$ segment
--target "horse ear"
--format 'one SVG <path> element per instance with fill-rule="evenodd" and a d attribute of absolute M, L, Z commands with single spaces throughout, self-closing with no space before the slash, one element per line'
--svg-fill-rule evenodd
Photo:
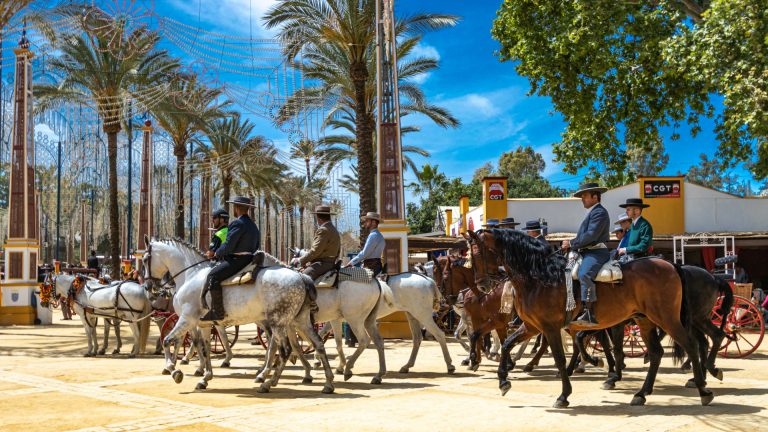
<path fill-rule="evenodd" d="M 469 230 L 465 233 L 467 233 L 469 237 L 468 241 L 469 240 L 473 242 L 478 242 L 478 244 L 480 240 L 478 235 L 473 231 L 471 230 Z"/>
<path fill-rule="evenodd" d="M 144 238 L 144 243 L 146 248 L 149 248 L 150 244 L 150 238 L 145 233 Z"/>

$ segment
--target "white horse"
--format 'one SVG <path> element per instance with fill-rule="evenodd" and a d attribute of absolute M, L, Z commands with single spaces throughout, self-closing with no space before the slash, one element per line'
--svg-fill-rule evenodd
<path fill-rule="evenodd" d="M 57 294 L 68 296 L 73 289 L 75 303 L 74 308 L 81 320 L 88 340 L 88 351 L 84 356 L 94 356 L 98 354 L 104 354 L 107 342 L 109 322 L 105 322 L 105 336 L 104 349 L 99 350 L 96 329 L 97 320 L 99 316 L 103 317 L 107 320 L 116 320 L 116 334 L 120 319 L 128 322 L 134 337 L 134 345 L 129 357 L 133 357 L 144 352 L 150 325 L 148 317 L 152 310 L 149 300 L 146 295 L 144 288 L 135 282 L 129 281 L 116 282 L 106 285 L 99 284 L 96 280 L 77 275 L 60 274 L 56 276 L 55 285 Z M 75 287 L 75 283 L 83 285 L 78 293 Z M 118 347 L 113 353 L 119 352 L 120 341 Z"/>
<path fill-rule="evenodd" d="M 378 319 L 399 311 L 405 312 L 411 332 L 413 345 L 410 357 L 407 363 L 400 369 L 399 373 L 408 373 L 410 368 L 414 366 L 418 351 L 423 338 L 421 329 L 423 325 L 439 344 L 440 344 L 449 375 L 455 371 L 446 343 L 445 335 L 433 320 L 433 313 L 439 309 L 441 296 L 434 281 L 422 274 L 408 272 L 391 276 L 387 282 L 393 295 L 393 301 L 388 302 L 383 297 L 379 302 L 377 312 Z M 339 364 L 337 371 L 342 370 L 346 364 L 342 346 L 341 333 L 341 323 L 338 319 L 330 322 L 333 329 L 339 355 Z M 360 340 L 360 346 L 365 347 L 364 342 Z M 353 327 L 354 335 L 359 335 Z"/>
<path fill-rule="evenodd" d="M 267 356 L 267 364 L 271 364 L 273 353 L 279 349 L 275 374 L 269 382 L 265 382 L 259 387 L 258 392 L 268 392 L 271 386 L 276 385 L 287 360 L 289 342 L 292 349 L 299 350 L 298 346 L 294 347 L 295 337 L 289 337 L 297 329 L 312 343 L 319 355 L 324 366 L 326 379 L 322 393 L 333 393 L 333 373 L 328 362 L 322 342 L 311 325 L 308 292 L 309 278 L 294 271 L 278 265 L 273 257 L 267 256 L 265 260 L 266 267 L 259 272 L 254 281 L 241 285 L 224 287 L 223 298 L 227 316 L 216 324 L 223 326 L 246 324 L 255 322 L 271 331 L 271 339 Z M 165 350 L 165 367 L 162 373 L 171 373 L 175 382 L 180 383 L 183 379 L 183 373 L 175 368 L 177 356 L 170 353 L 170 344 L 174 342 L 177 352 L 181 344 L 180 338 L 190 331 L 194 333 L 198 351 L 205 368 L 203 377 L 195 387 L 200 390 L 206 388 L 213 375 L 210 357 L 210 335 L 212 322 L 199 321 L 206 311 L 201 298 L 210 267 L 203 254 L 188 244 L 176 240 L 154 241 L 145 238 L 146 250 L 143 260 L 145 279 L 149 289 L 155 291 L 162 288 L 161 278 L 167 273 L 171 274 L 177 287 L 173 300 L 174 309 L 179 317 L 177 324 L 163 342 Z"/>

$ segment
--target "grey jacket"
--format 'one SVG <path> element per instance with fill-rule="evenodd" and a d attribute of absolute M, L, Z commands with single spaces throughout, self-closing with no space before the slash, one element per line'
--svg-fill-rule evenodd
<path fill-rule="evenodd" d="M 570 245 L 572 249 L 581 249 L 590 247 L 600 243 L 604 243 L 608 241 L 610 237 L 610 217 L 606 209 L 598 202 L 582 223 L 577 234 L 576 238 L 570 241 Z"/>

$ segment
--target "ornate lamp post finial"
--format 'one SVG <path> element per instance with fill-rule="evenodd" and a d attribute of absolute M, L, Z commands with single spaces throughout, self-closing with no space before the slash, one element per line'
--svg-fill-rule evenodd
<path fill-rule="evenodd" d="M 19 39 L 19 44 L 20 48 L 25 49 L 29 49 L 30 45 L 30 43 L 26 36 L 27 31 L 26 30 L 26 18 L 24 18 L 23 25 L 22 35 L 20 41 Z"/>

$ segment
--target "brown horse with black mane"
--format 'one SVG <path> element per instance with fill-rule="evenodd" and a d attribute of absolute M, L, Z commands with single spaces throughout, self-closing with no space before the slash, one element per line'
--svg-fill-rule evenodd
<path fill-rule="evenodd" d="M 566 310 L 565 259 L 560 255 L 552 254 L 549 247 L 523 233 L 510 230 L 483 230 L 476 233 L 470 232 L 473 244 L 478 245 L 472 252 L 476 282 L 479 288 L 487 289 L 493 276 L 498 274 L 500 265 L 504 266 L 516 289 L 515 306 L 523 321 L 532 325 L 522 327 L 505 340 L 498 372 L 499 384 L 503 396 L 512 386 L 507 379 L 509 354 L 516 343 L 536 335 L 539 329 L 549 341 L 552 353 L 562 381 L 562 393 L 554 404 L 556 408 L 567 407 L 572 388 L 567 374 L 560 330 L 565 325 L 571 330 L 594 330 L 594 327 L 582 327 L 568 322 L 569 314 Z M 631 405 L 642 405 L 651 393 L 663 352 L 656 329 L 656 324 L 678 343 L 693 362 L 694 381 L 698 390 L 702 405 L 708 405 L 714 398 L 712 392 L 706 389 L 698 354 L 698 341 L 690 336 L 684 326 L 690 311 L 682 307 L 684 303 L 682 282 L 675 265 L 660 259 L 651 258 L 632 261 L 623 267 L 623 280 L 619 283 L 597 283 L 598 299 L 594 311 L 601 328 L 609 328 L 634 317 L 649 350 L 650 367 L 644 385 L 634 396 Z M 572 311 L 574 317 L 582 303 L 577 299 L 577 309 Z M 683 353 L 675 353 L 677 358 Z"/>

